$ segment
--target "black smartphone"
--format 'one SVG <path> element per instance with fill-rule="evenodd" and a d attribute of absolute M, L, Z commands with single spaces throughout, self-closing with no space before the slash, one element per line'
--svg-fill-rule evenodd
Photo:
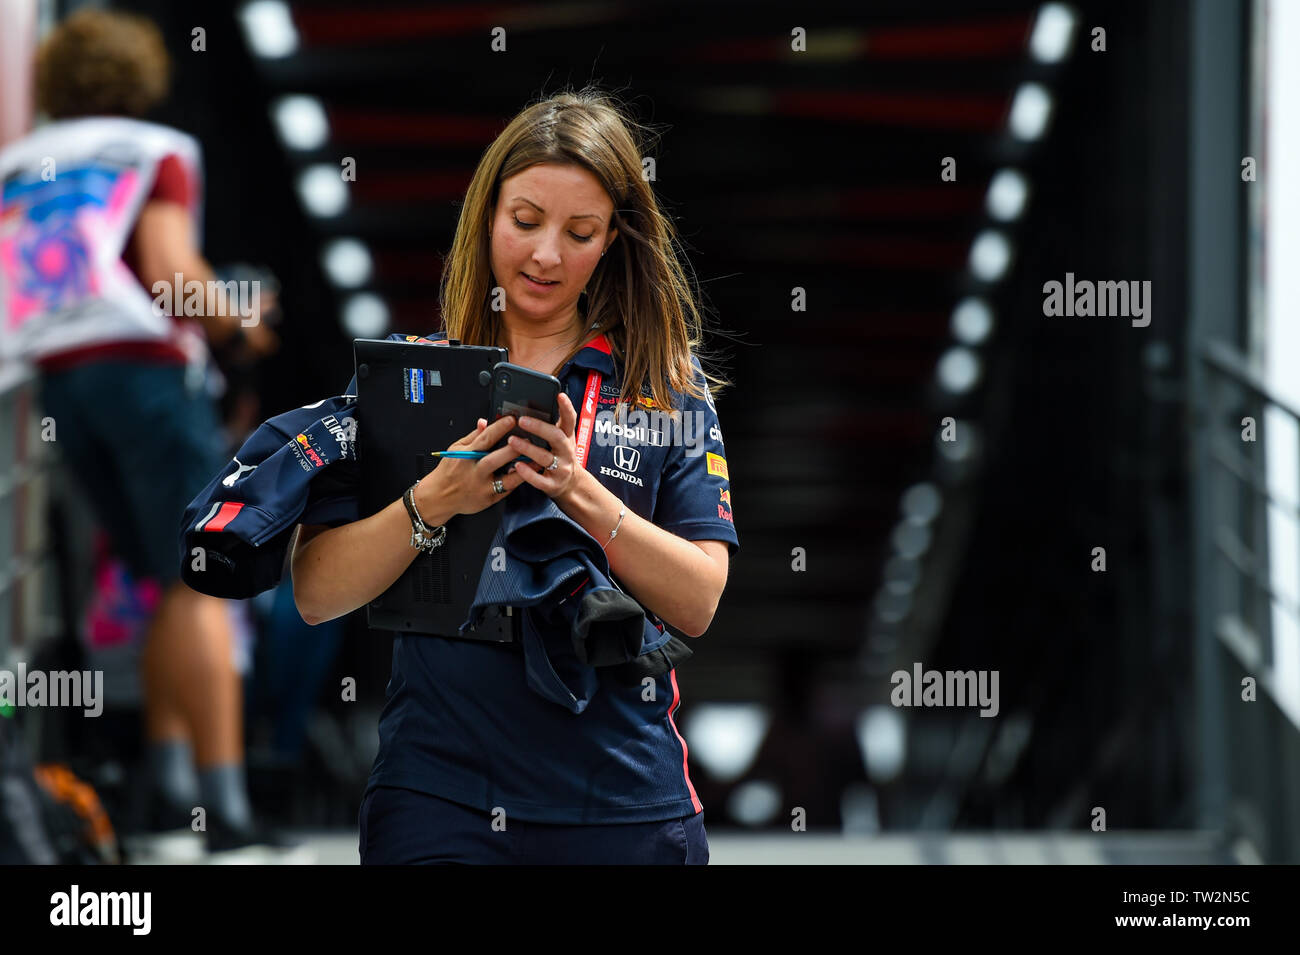
<path fill-rule="evenodd" d="M 558 398 L 562 385 L 557 377 L 507 362 L 498 362 L 494 367 L 489 396 L 493 422 L 506 415 L 528 416 L 555 424 L 558 420 Z M 524 438 L 543 448 L 550 450 L 549 442 L 517 426 L 510 433 Z M 498 447 L 506 446 L 504 439 Z"/>

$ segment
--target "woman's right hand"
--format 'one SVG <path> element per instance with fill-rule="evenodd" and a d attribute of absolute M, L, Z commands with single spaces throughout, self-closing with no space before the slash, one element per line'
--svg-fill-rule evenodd
<path fill-rule="evenodd" d="M 494 472 L 519 456 L 518 452 L 508 446 L 492 451 L 493 447 L 505 438 L 515 426 L 516 417 L 507 415 L 489 425 L 485 419 L 479 418 L 475 429 L 451 445 L 448 450 L 491 451 L 479 460 L 441 458 L 435 468 L 420 481 L 415 491 L 417 506 L 422 514 L 456 515 L 477 513 L 505 498 L 524 481 L 514 469 L 501 477 L 504 493 L 497 494 L 492 485 Z"/>

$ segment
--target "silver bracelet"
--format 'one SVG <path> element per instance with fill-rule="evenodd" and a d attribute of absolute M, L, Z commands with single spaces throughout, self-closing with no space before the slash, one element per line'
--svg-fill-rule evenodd
<path fill-rule="evenodd" d="M 446 524 L 432 530 L 427 526 L 418 511 L 414 498 L 414 491 L 418 481 L 403 493 L 403 501 L 412 522 L 412 531 L 409 546 L 425 552 L 431 552 L 444 542 L 446 535 Z"/>
<path fill-rule="evenodd" d="M 602 546 L 603 550 L 607 549 L 609 543 L 612 543 L 618 532 L 626 512 L 626 506 L 625 504 L 621 506 L 619 517 L 615 527 L 611 533 L 609 540 Z"/>

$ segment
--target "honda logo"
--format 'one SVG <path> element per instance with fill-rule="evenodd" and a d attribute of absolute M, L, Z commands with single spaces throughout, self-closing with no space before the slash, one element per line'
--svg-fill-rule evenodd
<path fill-rule="evenodd" d="M 615 465 L 618 469 L 629 472 L 635 472 L 639 463 L 640 452 L 635 449 L 620 445 L 617 445 L 614 452 Z"/>

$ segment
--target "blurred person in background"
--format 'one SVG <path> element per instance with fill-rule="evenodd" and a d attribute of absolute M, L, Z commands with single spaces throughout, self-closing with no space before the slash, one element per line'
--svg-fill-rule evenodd
<path fill-rule="evenodd" d="M 207 846 L 214 851 L 257 849 L 269 840 L 252 819 L 245 781 L 240 680 L 232 656 L 232 622 L 224 601 L 197 593 L 178 580 L 176 533 L 186 505 L 228 458 L 216 406 L 205 384 L 209 345 L 245 362 L 271 354 L 279 341 L 257 314 L 248 319 L 198 249 L 203 197 L 199 143 L 185 133 L 138 119 L 167 95 L 171 68 L 161 34 L 149 20 L 110 11 L 81 10 L 59 25 L 42 44 L 36 56 L 36 100 L 50 122 L 0 152 L 0 359 L 30 361 L 40 372 L 39 399 L 63 460 L 132 575 L 159 581 L 162 593 L 150 620 L 141 662 L 152 799 L 150 830 L 190 829 L 192 807 L 206 809 Z M 198 280 L 205 290 L 200 314 L 172 314 L 186 283 Z"/>

